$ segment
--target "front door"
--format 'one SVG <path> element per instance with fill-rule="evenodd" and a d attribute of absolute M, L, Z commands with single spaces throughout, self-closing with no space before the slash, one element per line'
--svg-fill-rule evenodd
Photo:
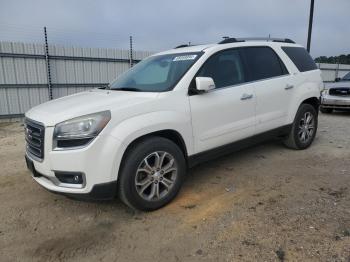
<path fill-rule="evenodd" d="M 192 117 L 192 122 L 195 145 L 195 152 L 198 153 L 236 141 L 253 135 L 255 127 L 255 92 L 252 84 L 246 84 L 246 73 L 238 49 L 231 49 L 220 51 L 209 58 L 198 72 L 197 76 L 208 77 L 213 78 L 216 88 L 206 93 L 190 95 L 190 102 Z"/>

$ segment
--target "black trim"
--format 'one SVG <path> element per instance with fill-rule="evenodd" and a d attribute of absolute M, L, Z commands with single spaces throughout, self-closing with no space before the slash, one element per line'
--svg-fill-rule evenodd
<path fill-rule="evenodd" d="M 37 158 L 41 161 L 44 159 L 44 153 L 45 131 L 45 127 L 43 123 L 35 121 L 31 119 L 27 118 L 26 117 L 24 123 L 25 131 L 26 151 L 28 154 Z"/>
<path fill-rule="evenodd" d="M 80 172 L 58 171 L 54 171 L 55 176 L 61 183 L 72 184 L 85 185 L 85 177 L 84 173 Z M 78 178 L 78 180 L 75 180 L 76 175 Z"/>
<path fill-rule="evenodd" d="M 41 174 L 36 171 L 33 161 L 26 155 L 25 156 L 25 160 L 27 168 L 32 174 L 34 177 L 38 177 L 42 176 Z"/>
<path fill-rule="evenodd" d="M 192 167 L 203 162 L 220 157 L 221 156 L 229 154 L 251 146 L 255 145 L 264 141 L 269 140 L 276 138 L 283 138 L 288 135 L 292 127 L 292 124 L 290 124 L 260 134 L 238 141 L 225 145 L 196 154 L 188 157 L 188 167 Z"/>
<path fill-rule="evenodd" d="M 239 41 L 235 38 L 225 38 L 225 39 L 219 42 L 218 44 L 223 44 L 232 43 L 241 42 L 243 41 Z"/>
<path fill-rule="evenodd" d="M 282 40 L 273 40 L 273 42 L 279 42 L 290 43 L 294 44 L 296 43 L 292 40 L 288 38 L 286 38 Z"/>
<path fill-rule="evenodd" d="M 181 44 L 183 45 L 179 45 L 174 48 L 175 49 L 187 47 L 195 46 L 196 45 L 185 44 Z"/>
<path fill-rule="evenodd" d="M 112 181 L 112 182 L 97 184 L 93 186 L 92 190 L 88 193 L 81 194 L 75 193 L 63 193 L 49 190 L 50 192 L 60 194 L 69 197 L 77 199 L 86 200 L 111 200 L 115 198 L 116 197 L 117 187 L 117 181 Z"/>

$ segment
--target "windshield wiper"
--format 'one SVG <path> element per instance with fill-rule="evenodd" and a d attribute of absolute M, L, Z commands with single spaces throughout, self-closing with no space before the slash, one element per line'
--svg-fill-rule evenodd
<path fill-rule="evenodd" d="M 119 91 L 131 91 L 140 92 L 141 90 L 137 88 L 131 87 L 121 87 L 119 88 L 110 88 L 110 90 Z"/>

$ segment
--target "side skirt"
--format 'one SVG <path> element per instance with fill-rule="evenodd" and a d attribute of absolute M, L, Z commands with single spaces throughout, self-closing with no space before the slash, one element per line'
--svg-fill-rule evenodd
<path fill-rule="evenodd" d="M 222 146 L 199 153 L 188 157 L 188 165 L 190 168 L 203 162 L 217 158 L 221 156 L 226 155 L 257 144 L 267 140 L 282 138 L 286 137 L 289 134 L 292 127 L 292 124 L 283 126 L 251 137 Z"/>

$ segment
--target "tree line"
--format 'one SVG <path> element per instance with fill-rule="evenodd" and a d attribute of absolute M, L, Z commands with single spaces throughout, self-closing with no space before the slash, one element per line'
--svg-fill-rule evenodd
<path fill-rule="evenodd" d="M 335 56 L 326 57 L 328 56 L 322 56 L 315 58 L 315 62 L 317 63 L 321 63 L 340 64 L 350 64 L 350 54 L 344 55 L 346 54 L 341 54 L 343 55 Z"/>

